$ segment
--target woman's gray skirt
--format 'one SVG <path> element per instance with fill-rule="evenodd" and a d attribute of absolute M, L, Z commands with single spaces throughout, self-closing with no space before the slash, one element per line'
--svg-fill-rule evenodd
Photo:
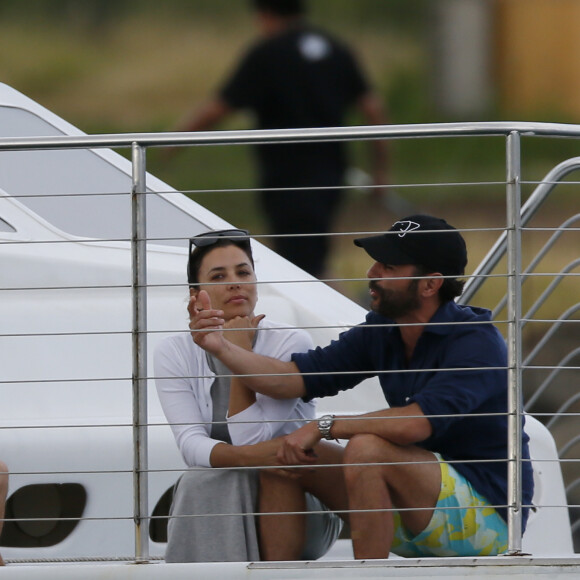
<path fill-rule="evenodd" d="M 259 481 L 258 470 L 225 470 L 208 468 L 188 471 L 177 482 L 171 507 L 168 528 L 168 543 L 165 558 L 166 562 L 213 562 L 236 561 L 260 561 L 255 515 L 238 515 L 257 512 Z M 342 528 L 342 520 L 335 514 L 331 512 L 315 497 L 307 493 L 307 509 L 315 513 L 307 514 L 307 523 L 305 548 L 301 560 L 317 560 L 328 551 L 338 537 Z"/>

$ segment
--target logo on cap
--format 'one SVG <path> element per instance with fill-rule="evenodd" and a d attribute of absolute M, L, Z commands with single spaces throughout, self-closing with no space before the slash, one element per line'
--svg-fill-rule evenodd
<path fill-rule="evenodd" d="M 402 238 L 409 232 L 416 230 L 420 228 L 420 224 L 413 221 L 407 220 L 399 221 L 394 223 L 391 229 L 393 231 L 399 231 L 398 237 Z"/>

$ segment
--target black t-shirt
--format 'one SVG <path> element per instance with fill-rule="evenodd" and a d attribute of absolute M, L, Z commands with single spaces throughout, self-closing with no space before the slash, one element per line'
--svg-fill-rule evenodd
<path fill-rule="evenodd" d="M 369 86 L 354 57 L 346 46 L 326 33 L 305 24 L 288 29 L 280 34 L 262 41 L 251 48 L 221 90 L 220 95 L 230 107 L 250 110 L 256 115 L 258 127 L 262 129 L 328 127 L 343 125 L 345 112 L 355 101 L 369 90 Z M 258 150 L 263 186 L 313 186 L 336 185 L 341 182 L 345 166 L 342 142 L 305 144 L 259 145 Z"/>

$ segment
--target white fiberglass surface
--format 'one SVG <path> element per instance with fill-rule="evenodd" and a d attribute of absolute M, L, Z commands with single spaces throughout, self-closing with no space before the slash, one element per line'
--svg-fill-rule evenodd
<path fill-rule="evenodd" d="M 15 230 L 10 224 L 1 218 L 0 219 L 0 231 L 5 232 L 14 232 Z"/>
<path fill-rule="evenodd" d="M 119 156 L 119 167 L 102 157 L 95 151 L 80 149 L 59 150 L 0 151 L 0 188 L 25 205 L 55 227 L 70 235 L 107 240 L 129 240 L 131 232 L 131 175 L 130 164 Z M 156 193 L 147 196 L 147 237 L 156 243 L 185 246 L 187 238 L 209 228 Z M 23 109 L 3 106 L 0 110 L 0 137 L 26 137 L 63 135 L 62 131 L 35 114 Z"/>

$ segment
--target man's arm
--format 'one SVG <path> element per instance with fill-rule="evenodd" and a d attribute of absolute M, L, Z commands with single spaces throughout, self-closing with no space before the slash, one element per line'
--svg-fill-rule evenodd
<path fill-rule="evenodd" d="M 330 434 L 337 439 L 349 439 L 358 433 L 373 434 L 401 446 L 412 445 L 427 439 L 432 433 L 431 425 L 429 421 L 424 415 L 418 404 L 414 403 L 404 407 L 396 407 L 377 411 L 358 416 L 346 416 L 336 417 Z"/>
<path fill-rule="evenodd" d="M 241 377 L 243 384 L 252 390 L 276 399 L 297 398 L 304 396 L 306 392 L 303 379 L 298 368 L 292 360 L 287 362 L 257 354 L 230 343 L 223 335 L 223 311 L 212 309 L 209 295 L 202 289 L 197 298 L 191 297 L 188 307 L 190 315 L 190 330 L 195 343 L 218 358 L 236 375 L 248 375 Z"/>
<path fill-rule="evenodd" d="M 234 111 L 224 100 L 219 97 L 214 97 L 201 106 L 193 115 L 178 123 L 176 128 L 172 131 L 179 132 L 192 132 L 209 130 L 219 123 L 227 116 Z M 169 159 L 175 155 L 180 148 L 173 146 L 163 148 L 162 153 L 165 159 Z"/>
<path fill-rule="evenodd" d="M 399 446 L 405 446 L 412 445 L 425 440 L 432 434 L 432 429 L 429 421 L 424 415 L 418 404 L 413 403 L 405 407 L 398 407 L 381 410 L 357 416 L 336 416 L 330 434 L 335 439 L 349 439 L 358 434 L 373 434 Z M 281 449 L 279 456 L 283 463 L 288 465 L 303 464 L 308 464 L 313 462 L 311 450 L 322 438 L 318 426 L 317 421 L 313 421 L 287 436 Z"/>
<path fill-rule="evenodd" d="M 292 360 L 287 362 L 254 353 L 241 348 L 224 339 L 222 347 L 212 353 L 218 358 L 236 375 L 242 375 L 240 378 L 244 385 L 254 391 L 271 397 L 275 399 L 296 398 L 305 396 L 306 392 L 303 379 L 298 368 Z"/>
<path fill-rule="evenodd" d="M 252 351 L 252 345 L 255 334 L 255 330 L 265 315 L 260 315 L 252 318 L 238 316 L 226 323 L 225 328 L 230 330 L 227 335 L 229 341 L 248 351 Z M 230 390 L 228 410 L 228 416 L 231 417 L 245 410 L 256 402 L 256 393 L 245 386 L 239 377 L 233 376 L 230 382 Z"/>
<path fill-rule="evenodd" d="M 203 105 L 188 119 L 180 125 L 179 131 L 189 132 L 209 130 L 219 123 L 234 110 L 220 97 L 214 97 Z"/>

